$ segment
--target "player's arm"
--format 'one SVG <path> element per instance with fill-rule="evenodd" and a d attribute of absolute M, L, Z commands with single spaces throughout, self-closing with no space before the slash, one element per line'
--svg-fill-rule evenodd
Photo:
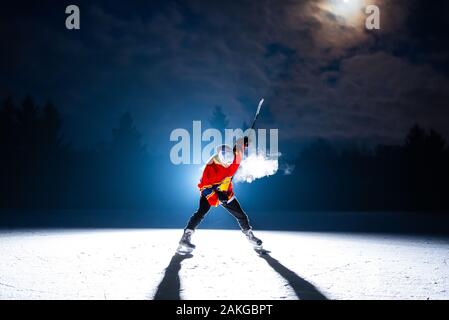
<path fill-rule="evenodd" d="M 241 152 L 243 153 L 245 149 L 246 148 L 248 147 L 250 142 L 251 142 L 250 138 L 247 136 L 244 137 L 237 140 L 235 145 L 234 148 L 234 152 Z"/>
<path fill-rule="evenodd" d="M 237 140 L 233 150 L 234 152 L 235 157 L 234 161 L 234 165 L 239 165 L 243 158 L 244 154 L 245 148 L 247 148 L 250 142 L 250 140 L 248 137 L 244 137 Z"/>

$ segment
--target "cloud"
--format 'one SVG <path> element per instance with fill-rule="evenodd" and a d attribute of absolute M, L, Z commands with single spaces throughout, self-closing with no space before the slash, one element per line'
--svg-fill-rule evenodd
<path fill-rule="evenodd" d="M 210 108 L 218 104 L 223 106 L 235 127 L 250 119 L 260 98 L 266 97 L 266 108 L 260 120 L 262 126 L 280 128 L 280 139 L 291 141 L 309 137 L 346 138 L 375 137 L 380 141 L 396 140 L 403 136 L 408 127 L 415 122 L 423 122 L 449 135 L 446 123 L 449 116 L 446 105 L 449 82 L 442 66 L 447 54 L 441 31 L 426 26 L 431 35 L 410 26 L 415 20 L 432 24 L 429 17 L 418 12 L 418 1 L 399 1 L 373 0 L 381 9 L 382 29 L 378 32 L 367 32 L 361 25 L 364 20 L 350 21 L 325 4 L 332 0 L 282 1 L 263 0 L 230 2 L 204 1 L 116 4 L 105 1 L 80 3 L 84 13 L 81 32 L 75 35 L 55 26 L 56 17 L 50 19 L 5 17 L 1 23 L 7 27 L 1 36 L 17 40 L 3 53 L 14 65 L 1 64 L 2 86 L 9 89 L 26 88 L 55 99 L 72 118 L 72 136 L 77 136 L 77 124 L 81 123 L 87 140 L 97 140 L 107 134 L 118 113 L 128 109 L 134 113 L 146 139 L 163 140 L 165 131 L 197 119 L 208 119 Z M 86 114 L 93 114 L 95 122 L 104 126 L 89 124 Z M 424 5 L 431 12 L 435 12 L 434 4 Z M 4 79 L 16 79 L 12 84 Z"/>

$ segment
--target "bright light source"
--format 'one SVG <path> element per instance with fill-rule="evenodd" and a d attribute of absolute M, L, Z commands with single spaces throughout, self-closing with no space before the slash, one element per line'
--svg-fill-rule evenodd
<path fill-rule="evenodd" d="M 323 8 L 335 15 L 339 17 L 344 19 L 345 23 L 352 24 L 359 20 L 362 15 L 365 2 L 364 0 L 326 0 L 323 4 Z"/>

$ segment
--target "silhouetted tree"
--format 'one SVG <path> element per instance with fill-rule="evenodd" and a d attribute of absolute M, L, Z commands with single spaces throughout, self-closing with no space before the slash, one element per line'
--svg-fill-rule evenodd
<path fill-rule="evenodd" d="M 414 153 L 418 153 L 418 154 L 424 151 L 424 147 L 426 143 L 426 134 L 425 130 L 418 125 L 416 125 L 412 127 L 407 135 L 406 139 L 405 146 L 409 151 Z"/>
<path fill-rule="evenodd" d="M 215 106 L 212 112 L 212 115 L 209 121 L 210 126 L 218 130 L 223 130 L 227 128 L 228 128 L 229 122 L 226 115 L 224 113 L 221 106 Z"/>
<path fill-rule="evenodd" d="M 0 109 L 0 173 L 1 180 L 0 183 L 0 192 L 2 195 L 0 198 L 0 206 L 4 207 L 10 204 L 14 195 L 14 191 L 16 187 L 16 181 L 14 176 L 17 175 L 16 165 L 17 159 L 17 155 L 15 152 L 15 146 L 17 139 L 17 125 L 15 117 L 16 115 L 16 108 L 12 98 L 10 97 L 4 100 Z"/>
<path fill-rule="evenodd" d="M 113 139 L 112 146 L 113 150 L 117 151 L 121 153 L 130 154 L 136 154 L 140 153 L 144 151 L 144 147 L 141 140 L 141 134 L 134 125 L 134 121 L 130 113 L 127 112 L 122 115 L 120 119 L 118 128 L 113 129 Z"/>
<path fill-rule="evenodd" d="M 17 144 L 20 154 L 19 162 L 21 162 L 25 169 L 36 170 L 37 161 L 39 148 L 38 143 L 41 136 L 39 131 L 40 127 L 38 115 L 38 109 L 35 104 L 33 99 L 31 96 L 27 96 L 23 101 L 17 113 L 18 131 L 18 139 Z M 24 166 L 26 162 L 29 166 Z"/>
<path fill-rule="evenodd" d="M 331 144 L 331 143 L 324 139 L 320 138 L 315 140 L 302 149 L 301 156 L 302 159 L 307 160 L 311 162 L 324 161 L 331 161 L 336 155 L 336 151 Z"/>
<path fill-rule="evenodd" d="M 10 152 L 13 146 L 17 134 L 16 129 L 17 125 L 16 120 L 16 111 L 17 113 L 16 107 L 12 98 L 8 96 L 3 102 L 0 111 L 0 145 L 2 149 L 5 153 Z"/>
<path fill-rule="evenodd" d="M 62 126 L 62 121 L 59 112 L 56 108 L 52 103 L 48 102 L 44 107 L 43 111 L 42 128 L 42 137 L 45 148 L 50 151 L 51 150 L 53 151 L 61 146 L 61 135 L 60 131 Z"/>
<path fill-rule="evenodd" d="M 428 134 L 426 138 L 426 143 L 428 151 L 433 157 L 441 157 L 445 151 L 446 149 L 446 142 L 443 136 L 439 133 L 432 129 L 431 129 Z"/>
<path fill-rule="evenodd" d="M 133 119 L 130 113 L 126 112 L 120 118 L 118 127 L 112 130 L 112 140 L 110 148 L 106 148 L 106 153 L 101 156 L 101 163 L 97 166 L 100 172 L 103 172 L 103 178 L 99 184 L 99 191 L 103 193 L 103 198 L 107 205 L 116 208 L 130 208 L 139 206 L 139 201 L 142 202 L 148 194 L 148 183 L 150 178 L 148 174 L 150 165 L 147 152 L 146 147 L 142 142 L 142 136 L 136 127 Z"/>

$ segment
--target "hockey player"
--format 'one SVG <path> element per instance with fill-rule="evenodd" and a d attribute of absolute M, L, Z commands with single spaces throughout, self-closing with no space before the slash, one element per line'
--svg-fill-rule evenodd
<path fill-rule="evenodd" d="M 190 252 L 196 247 L 191 242 L 191 237 L 195 230 L 208 212 L 212 206 L 216 207 L 221 204 L 229 213 L 235 217 L 242 231 L 246 236 L 250 243 L 256 248 L 261 248 L 263 242 L 254 236 L 247 216 L 241 207 L 234 194 L 232 180 L 240 165 L 245 150 L 248 146 L 249 141 L 247 137 L 238 140 L 233 148 L 227 145 L 218 146 L 216 153 L 207 164 L 204 169 L 201 180 L 198 186 L 201 194 L 198 209 L 190 219 L 184 231 L 184 233 L 179 243 L 178 251 L 185 251 Z"/>

